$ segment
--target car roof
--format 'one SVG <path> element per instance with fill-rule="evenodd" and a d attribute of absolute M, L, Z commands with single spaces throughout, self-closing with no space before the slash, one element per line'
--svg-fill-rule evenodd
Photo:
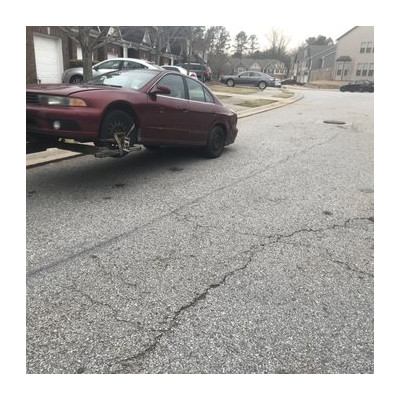
<path fill-rule="evenodd" d="M 97 65 L 101 64 L 107 61 L 115 61 L 113 60 L 120 61 L 132 61 L 140 63 L 146 65 L 154 67 L 157 67 L 161 69 L 161 67 L 150 61 L 141 59 L 134 58 L 116 57 L 115 58 L 111 58 L 106 60 L 100 61 L 100 62 L 95 65 Z"/>

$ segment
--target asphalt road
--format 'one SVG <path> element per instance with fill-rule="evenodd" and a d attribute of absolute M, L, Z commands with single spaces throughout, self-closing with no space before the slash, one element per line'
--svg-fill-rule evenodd
<path fill-rule="evenodd" d="M 194 152 L 171 150 L 157 152 L 141 151 L 120 159 L 96 159 L 85 156 L 27 170 L 27 373 L 248 373 L 341 374 L 374 372 L 373 291 L 374 214 L 373 157 L 373 94 L 307 90 L 301 101 L 285 107 L 239 120 L 239 139 L 216 160 L 206 160 Z"/>

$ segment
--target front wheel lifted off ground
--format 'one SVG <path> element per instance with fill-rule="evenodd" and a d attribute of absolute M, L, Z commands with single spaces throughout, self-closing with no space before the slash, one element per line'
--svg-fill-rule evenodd
<path fill-rule="evenodd" d="M 113 147 L 115 147 L 114 136 L 115 133 L 124 134 L 128 134 L 130 131 L 135 121 L 132 116 L 124 111 L 120 110 L 112 110 L 106 114 L 101 127 L 100 135 L 100 139 L 107 142 Z"/>
<path fill-rule="evenodd" d="M 210 158 L 215 158 L 219 157 L 222 153 L 224 149 L 225 143 L 225 134 L 222 128 L 218 126 L 215 126 L 210 133 L 206 147 L 204 149 L 204 153 L 205 157 Z"/>

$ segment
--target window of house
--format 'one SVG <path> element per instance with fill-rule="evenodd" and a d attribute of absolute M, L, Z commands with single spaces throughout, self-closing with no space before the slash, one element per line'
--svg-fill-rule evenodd
<path fill-rule="evenodd" d="M 368 75 L 369 67 L 369 63 L 364 63 L 363 66 L 362 72 L 362 76 L 366 76 Z"/>
<path fill-rule="evenodd" d="M 366 48 L 366 53 L 370 53 L 372 52 L 373 54 L 374 50 L 373 42 L 368 42 Z"/>
<path fill-rule="evenodd" d="M 367 43 L 366 42 L 362 42 L 361 44 L 360 53 L 365 53 L 366 51 L 366 47 Z"/>
<path fill-rule="evenodd" d="M 370 77 L 374 76 L 374 63 L 370 63 L 369 67 L 368 76 L 372 76 Z"/>
<path fill-rule="evenodd" d="M 362 66 L 363 64 L 362 63 L 358 63 L 357 65 L 356 76 L 361 76 Z"/>

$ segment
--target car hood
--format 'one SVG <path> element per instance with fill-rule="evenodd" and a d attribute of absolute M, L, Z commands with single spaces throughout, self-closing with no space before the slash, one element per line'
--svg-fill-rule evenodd
<path fill-rule="evenodd" d="M 45 84 L 37 85 L 33 84 L 26 86 L 26 90 L 30 92 L 34 92 L 40 94 L 50 94 L 55 95 L 68 96 L 77 93 L 100 90 L 108 90 L 112 89 L 119 90 L 120 88 L 105 86 L 90 85 L 84 84 L 80 85 L 62 84 Z"/>

